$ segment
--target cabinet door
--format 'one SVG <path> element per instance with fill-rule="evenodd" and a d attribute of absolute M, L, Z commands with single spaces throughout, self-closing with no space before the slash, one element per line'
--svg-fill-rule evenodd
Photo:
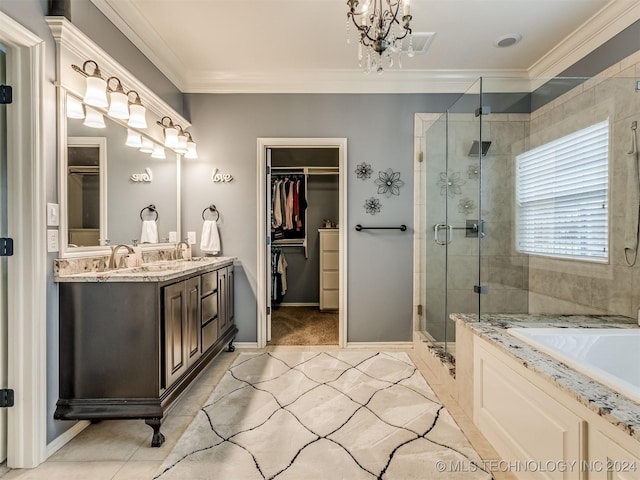
<path fill-rule="evenodd" d="M 193 364 L 201 355 L 200 340 L 201 336 L 200 315 L 200 277 L 195 277 L 184 282 L 186 293 L 186 341 L 187 362 L 188 366 Z"/>
<path fill-rule="evenodd" d="M 228 322 L 227 299 L 227 290 L 228 276 L 226 267 L 218 270 L 218 326 L 219 336 L 225 332 L 229 326 Z"/>
<path fill-rule="evenodd" d="M 234 323 L 234 268 L 235 267 L 231 266 L 227 268 L 227 304 L 226 309 L 228 320 L 228 328 Z"/>
<path fill-rule="evenodd" d="M 187 331 L 185 319 L 186 303 L 185 282 L 181 282 L 164 288 L 164 333 L 165 337 L 164 360 L 166 387 L 168 387 L 184 373 L 187 371 L 187 362 L 186 341 Z"/>

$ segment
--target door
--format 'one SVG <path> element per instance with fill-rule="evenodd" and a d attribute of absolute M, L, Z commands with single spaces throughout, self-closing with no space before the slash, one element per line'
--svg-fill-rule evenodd
<path fill-rule="evenodd" d="M 186 306 L 187 340 L 187 350 L 188 366 L 193 364 L 201 357 L 201 310 L 200 277 L 195 277 L 185 281 L 186 297 L 187 302 Z"/>
<path fill-rule="evenodd" d="M 266 342 L 271 341 L 271 315 L 273 287 L 273 267 L 271 238 L 270 234 L 271 230 L 271 221 L 273 212 L 271 182 L 272 151 L 271 148 L 267 148 L 265 153 L 266 159 L 266 217 L 264 220 L 266 227 L 267 234 L 266 245 L 266 257 L 268 264 L 266 271 L 266 277 L 265 279 L 266 285 Z"/>
<path fill-rule="evenodd" d="M 0 388 L 8 388 L 7 369 L 7 328 L 8 324 L 7 303 L 7 257 L 0 257 Z M 7 120 L 7 107 L 3 105 L 0 108 L 0 237 L 9 237 L 7 217 Z M 6 408 L 0 408 L 0 463 L 7 459 L 7 413 Z M 0 84 L 4 84 L 6 80 L 6 52 L 4 46 L 0 45 Z"/>
<path fill-rule="evenodd" d="M 187 347 L 186 334 L 187 336 L 185 285 L 183 282 L 164 287 L 164 314 L 165 354 L 166 388 L 170 387 L 187 369 Z"/>

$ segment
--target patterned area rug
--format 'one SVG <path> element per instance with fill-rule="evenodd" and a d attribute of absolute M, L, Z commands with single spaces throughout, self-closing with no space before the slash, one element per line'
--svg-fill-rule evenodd
<path fill-rule="evenodd" d="M 440 478 L 459 478 L 488 479 L 491 475 L 479 469 L 479 457 L 406 354 L 335 351 L 331 352 L 290 352 L 244 353 L 239 356 L 156 474 L 155 479 L 220 479 L 229 480 L 296 479 L 393 479 L 400 480 Z M 458 472 L 451 471 L 451 465 L 458 465 Z"/>

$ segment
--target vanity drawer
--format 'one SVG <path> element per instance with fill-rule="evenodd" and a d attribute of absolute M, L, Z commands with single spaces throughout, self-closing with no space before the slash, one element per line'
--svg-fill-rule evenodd
<path fill-rule="evenodd" d="M 215 292 L 203 298 L 201 302 L 201 321 L 202 325 L 206 324 L 208 321 L 217 316 L 218 312 L 218 294 L 219 293 Z"/>
<path fill-rule="evenodd" d="M 201 277 L 202 285 L 202 295 L 204 296 L 209 294 L 217 289 L 217 271 L 213 271 L 202 275 Z"/>
<path fill-rule="evenodd" d="M 206 352 L 216 341 L 218 337 L 218 319 L 216 318 L 208 323 L 202 327 L 202 353 Z"/>

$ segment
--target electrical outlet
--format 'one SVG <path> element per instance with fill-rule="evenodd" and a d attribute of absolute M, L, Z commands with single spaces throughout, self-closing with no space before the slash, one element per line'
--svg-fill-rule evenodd
<path fill-rule="evenodd" d="M 58 230 L 47 230 L 47 252 L 58 252 L 59 248 L 59 241 Z"/>
<path fill-rule="evenodd" d="M 196 232 L 188 232 L 187 236 L 189 245 L 193 245 L 196 244 Z"/>
<path fill-rule="evenodd" d="M 177 232 L 173 231 L 170 231 L 169 234 L 169 242 L 174 243 L 178 242 L 177 241 Z"/>

